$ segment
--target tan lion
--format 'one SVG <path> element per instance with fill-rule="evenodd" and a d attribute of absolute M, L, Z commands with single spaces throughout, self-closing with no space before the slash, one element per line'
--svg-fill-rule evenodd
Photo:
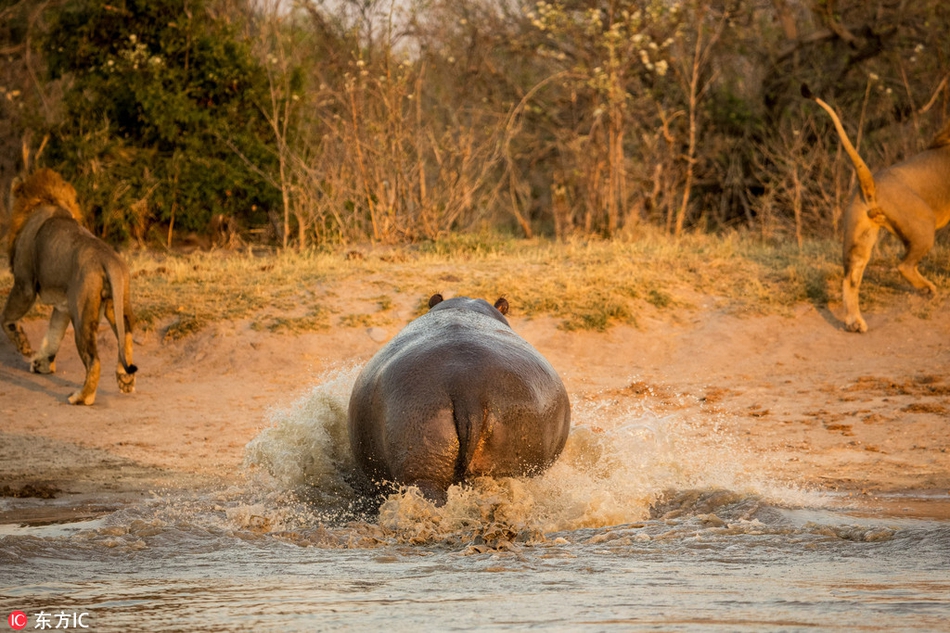
<path fill-rule="evenodd" d="M 132 364 L 132 329 L 134 322 L 130 299 L 128 267 L 114 250 L 83 227 L 75 190 L 51 169 L 41 169 L 22 181 L 14 181 L 11 193 L 12 205 L 8 237 L 10 265 L 14 276 L 14 285 L 2 311 L 2 327 L 20 353 L 31 359 L 31 372 L 50 373 L 56 370 L 54 360 L 68 324 L 72 322 L 78 351 L 86 370 L 83 386 L 67 398 L 71 404 L 93 405 L 100 376 L 100 364 L 97 351 L 98 324 L 104 313 L 119 342 L 116 375 L 120 391 L 127 394 L 134 391 L 136 366 Z M 53 306 L 49 327 L 39 352 L 33 356 L 30 344 L 19 321 L 31 308 L 38 297 L 42 302 Z"/>
<path fill-rule="evenodd" d="M 859 311 L 859 290 L 864 271 L 881 227 L 885 228 L 900 239 L 905 247 L 905 254 L 897 269 L 916 288 L 931 294 L 936 294 L 936 286 L 918 272 L 918 264 L 934 245 L 935 231 L 950 223 L 950 123 L 941 130 L 926 150 L 902 162 L 881 170 L 873 175 L 848 138 L 838 116 L 828 104 L 812 94 L 805 84 L 800 88 L 804 97 L 813 100 L 830 114 L 842 144 L 852 161 L 860 184 L 861 196 L 854 195 L 846 211 L 844 219 L 843 256 L 844 264 L 843 301 L 846 311 L 845 324 L 848 331 L 867 332 L 867 325 Z"/>

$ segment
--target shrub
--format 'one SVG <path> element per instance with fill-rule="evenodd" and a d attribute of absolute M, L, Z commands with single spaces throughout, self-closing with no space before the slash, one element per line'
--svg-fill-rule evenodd
<path fill-rule="evenodd" d="M 82 0 L 66 4 L 52 19 L 45 44 L 50 77 L 64 82 L 64 116 L 52 131 L 49 160 L 75 183 L 99 233 L 117 242 L 132 237 L 142 240 L 150 223 L 160 222 L 187 230 L 204 230 L 211 216 L 220 213 L 254 224 L 266 221 L 266 210 L 278 205 L 278 192 L 263 177 L 273 166 L 274 154 L 259 103 L 267 91 L 266 77 L 241 32 L 241 21 L 216 17 L 207 1 L 157 0 Z"/>

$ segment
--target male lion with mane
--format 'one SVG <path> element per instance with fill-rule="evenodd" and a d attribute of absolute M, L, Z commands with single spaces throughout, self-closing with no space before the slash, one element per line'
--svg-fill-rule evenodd
<path fill-rule="evenodd" d="M 132 329 L 134 322 L 130 299 L 130 276 L 126 264 L 111 247 L 84 228 L 75 189 L 52 170 L 42 169 L 21 181 L 14 181 L 11 192 L 12 201 L 8 235 L 10 265 L 14 276 L 14 285 L 2 311 L 2 327 L 21 354 L 31 359 L 30 370 L 37 373 L 54 373 L 55 358 L 69 321 L 73 324 L 77 349 L 87 372 L 82 387 L 67 398 L 71 404 L 93 405 L 100 376 L 100 364 L 97 351 L 97 336 L 100 319 L 105 314 L 118 340 L 118 362 L 116 377 L 121 393 L 134 392 L 136 366 L 132 364 Z M 53 306 L 49 327 L 39 352 L 34 355 L 23 328 L 18 322 L 38 299 Z"/>
<path fill-rule="evenodd" d="M 814 101 L 830 115 L 842 144 L 853 164 L 859 181 L 861 195 L 854 194 L 846 211 L 844 221 L 843 256 L 844 263 L 843 300 L 846 313 L 845 324 L 848 331 L 867 332 L 867 325 L 860 312 L 859 291 L 863 275 L 882 227 L 899 238 L 907 249 L 897 270 L 916 288 L 932 295 L 936 293 L 936 286 L 919 272 L 918 264 L 934 245 L 936 231 L 950 223 L 950 122 L 939 132 L 926 150 L 906 160 L 872 174 L 870 170 L 849 139 L 835 110 L 815 95 L 803 84 L 800 89 L 803 96 Z"/>

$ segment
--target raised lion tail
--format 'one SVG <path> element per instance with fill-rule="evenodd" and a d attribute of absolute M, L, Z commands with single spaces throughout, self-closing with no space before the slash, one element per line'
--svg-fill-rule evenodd
<path fill-rule="evenodd" d="M 811 92 L 807 85 L 803 83 L 801 87 L 801 93 L 804 98 L 812 100 L 825 110 L 831 117 L 843 146 L 854 165 L 861 189 L 863 198 L 868 208 L 874 210 L 879 208 L 876 197 L 876 185 L 870 170 L 849 139 L 837 114 L 831 106 Z"/>
<path fill-rule="evenodd" d="M 116 330 L 119 361 L 128 375 L 136 374 L 138 367 L 127 360 L 125 344 L 125 313 L 126 295 L 129 291 L 127 284 L 128 276 L 123 269 L 121 263 L 113 260 L 107 263 L 106 270 L 112 292 L 114 311 L 114 317 L 116 321 Z"/>

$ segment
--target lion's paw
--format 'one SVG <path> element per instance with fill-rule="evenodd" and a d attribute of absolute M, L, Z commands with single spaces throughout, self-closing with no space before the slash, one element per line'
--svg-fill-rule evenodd
<path fill-rule="evenodd" d="M 853 318 L 849 318 L 846 323 L 846 327 L 847 331 L 858 333 L 865 333 L 868 331 L 868 327 L 865 321 L 862 317 L 855 317 Z"/>
<path fill-rule="evenodd" d="M 32 359 L 30 370 L 32 373 L 47 374 L 55 373 L 55 362 L 52 358 L 46 357 L 37 357 Z"/>
<path fill-rule="evenodd" d="M 131 374 L 117 372 L 116 375 L 117 382 L 120 392 L 127 394 L 134 393 L 135 389 L 135 376 Z"/>
<path fill-rule="evenodd" d="M 81 390 L 75 392 L 69 396 L 68 401 L 70 404 L 77 405 L 85 405 L 89 406 L 94 404 L 96 394 L 93 393 L 85 397 L 83 397 Z"/>
<path fill-rule="evenodd" d="M 30 345 L 30 339 L 26 338 L 26 333 L 23 329 L 23 326 L 18 323 L 9 323 L 3 327 L 7 331 L 7 335 L 16 347 L 16 351 L 21 352 L 19 354 L 28 358 L 33 357 L 33 349 Z"/>

